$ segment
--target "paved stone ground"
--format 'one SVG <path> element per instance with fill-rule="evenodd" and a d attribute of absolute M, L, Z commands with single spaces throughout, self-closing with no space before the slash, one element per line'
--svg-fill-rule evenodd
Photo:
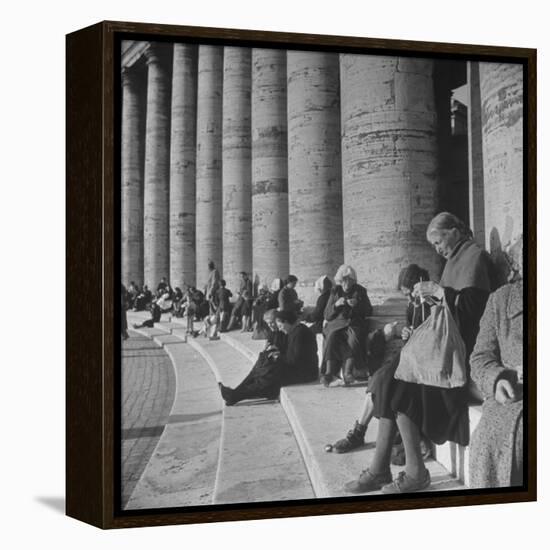
<path fill-rule="evenodd" d="M 122 412 L 122 447 L 121 451 L 122 469 L 122 507 L 125 507 L 155 448 L 167 422 L 175 395 L 175 379 L 172 364 L 166 352 L 150 339 L 130 330 L 131 337 L 123 342 L 121 367 L 122 371 Z"/>

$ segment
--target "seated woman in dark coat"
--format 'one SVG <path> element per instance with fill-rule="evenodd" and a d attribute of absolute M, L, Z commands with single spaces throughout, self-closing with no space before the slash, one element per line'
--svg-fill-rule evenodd
<path fill-rule="evenodd" d="M 273 399 L 277 397 L 283 381 L 284 364 L 281 359 L 286 349 L 286 333 L 278 331 L 275 319 L 275 310 L 270 310 L 264 314 L 264 319 L 268 332 L 267 342 L 250 372 L 236 388 L 232 389 L 219 383 L 220 390 L 226 405 L 231 406 L 244 399 L 266 398 Z"/>
<path fill-rule="evenodd" d="M 295 288 L 298 281 L 297 277 L 293 275 L 289 275 L 286 280 L 285 285 L 278 294 L 278 311 L 290 311 L 295 313 L 299 313 L 304 303 L 299 299 Z"/>
<path fill-rule="evenodd" d="M 287 342 L 285 352 L 282 357 L 285 367 L 282 385 L 287 385 L 305 383 L 316 381 L 319 375 L 317 345 L 315 336 L 308 327 L 298 321 L 297 315 L 290 311 L 276 311 L 275 316 L 278 330 L 287 335 Z"/>
<path fill-rule="evenodd" d="M 260 354 L 258 360 L 251 371 L 235 390 L 219 384 L 222 396 L 228 406 L 232 405 L 244 399 L 268 398 L 272 399 L 277 397 L 282 386 L 311 382 L 318 379 L 318 364 L 316 340 L 312 332 L 304 325 L 298 322 L 295 314 L 291 312 L 275 312 L 271 310 L 266 315 L 266 321 L 272 332 L 267 342 L 266 347 Z"/>
<path fill-rule="evenodd" d="M 346 384 L 354 381 L 353 372 L 354 368 L 361 370 L 366 368 L 366 353 L 367 331 L 366 317 L 372 314 L 372 307 L 365 288 L 357 283 L 357 276 L 355 271 L 351 266 L 341 265 L 335 276 L 336 286 L 332 288 L 331 293 L 325 311 L 325 319 L 327 323 L 323 331 L 325 337 L 322 363 L 321 368 L 321 381 L 327 388 L 338 376 L 339 372 L 343 368 L 343 377 Z"/>
<path fill-rule="evenodd" d="M 314 334 L 318 334 L 322 333 L 324 318 L 324 314 L 330 295 L 332 284 L 328 276 L 324 275 L 315 282 L 315 289 L 319 295 L 317 299 L 315 307 L 311 308 L 305 308 L 301 318 L 303 322 L 307 323 L 310 329 Z"/>

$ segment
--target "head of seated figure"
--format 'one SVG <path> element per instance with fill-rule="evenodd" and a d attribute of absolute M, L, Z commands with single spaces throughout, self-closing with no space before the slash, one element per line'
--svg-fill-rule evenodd
<path fill-rule="evenodd" d="M 272 309 L 265 312 L 263 319 L 266 324 L 271 331 L 275 331 L 277 330 L 277 326 L 275 318 L 276 309 Z"/>
<path fill-rule="evenodd" d="M 324 275 L 317 279 L 314 286 L 318 294 L 324 294 L 324 293 L 329 291 L 332 287 L 332 283 L 328 276 Z"/>
<path fill-rule="evenodd" d="M 446 259 L 450 258 L 457 245 L 467 239 L 472 239 L 472 233 L 465 223 L 456 216 L 448 212 L 441 212 L 434 217 L 428 226 L 426 233 L 427 239 L 434 248 L 438 254 Z"/>
<path fill-rule="evenodd" d="M 357 282 L 357 277 L 355 269 L 349 265 L 343 264 L 338 269 L 334 278 L 336 284 L 341 286 L 345 292 L 349 291 Z"/>
<path fill-rule="evenodd" d="M 291 274 L 291 275 L 288 276 L 286 280 L 286 285 L 289 289 L 290 288 L 294 289 L 297 283 L 298 279 L 297 277 Z"/>
<path fill-rule="evenodd" d="M 424 281 L 429 281 L 430 279 L 428 271 L 415 264 L 410 264 L 402 269 L 399 274 L 397 287 L 405 296 L 410 297 L 413 289 L 416 283 Z"/>
<path fill-rule="evenodd" d="M 275 318 L 278 330 L 287 334 L 288 334 L 297 321 L 297 315 L 292 311 L 277 311 L 275 314 Z"/>

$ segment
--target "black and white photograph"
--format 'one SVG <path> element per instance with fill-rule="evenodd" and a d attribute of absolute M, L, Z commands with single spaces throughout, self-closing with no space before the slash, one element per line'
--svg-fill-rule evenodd
<path fill-rule="evenodd" d="M 518 62 L 437 55 L 288 47 L 245 47 L 229 43 L 158 39 L 120 40 L 118 75 L 119 149 L 120 280 L 119 361 L 119 502 L 121 512 L 264 503 L 431 494 L 525 487 L 528 471 L 524 431 L 530 420 L 522 402 L 529 375 L 525 363 L 523 260 L 526 167 L 525 64 Z"/>

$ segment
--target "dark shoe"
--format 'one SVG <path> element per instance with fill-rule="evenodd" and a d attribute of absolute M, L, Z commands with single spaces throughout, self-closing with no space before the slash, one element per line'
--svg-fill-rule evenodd
<path fill-rule="evenodd" d="M 329 387 L 334 378 L 333 376 L 329 374 L 325 374 L 320 377 L 320 383 L 324 385 L 327 389 Z"/>
<path fill-rule="evenodd" d="M 348 492 L 356 494 L 375 491 L 379 490 L 392 480 L 392 476 L 390 471 L 380 474 L 372 474 L 368 468 L 367 470 L 362 471 L 358 479 L 345 484 L 344 488 Z"/>
<path fill-rule="evenodd" d="M 394 494 L 416 492 L 427 489 L 431 483 L 431 479 L 429 471 L 426 469 L 424 474 L 422 474 L 420 479 L 414 478 L 407 475 L 405 471 L 400 472 L 395 480 L 382 488 L 382 492 L 385 494 Z"/>
<path fill-rule="evenodd" d="M 338 441 L 333 445 L 332 450 L 337 453 L 345 453 L 364 445 L 364 438 L 366 430 L 366 426 L 360 424 L 356 421 L 353 429 L 348 432 L 345 438 Z"/>
<path fill-rule="evenodd" d="M 238 401 L 234 398 L 232 389 L 223 385 L 221 382 L 218 382 L 219 390 L 220 388 L 221 395 L 224 401 L 227 406 L 231 406 L 237 403 Z"/>

